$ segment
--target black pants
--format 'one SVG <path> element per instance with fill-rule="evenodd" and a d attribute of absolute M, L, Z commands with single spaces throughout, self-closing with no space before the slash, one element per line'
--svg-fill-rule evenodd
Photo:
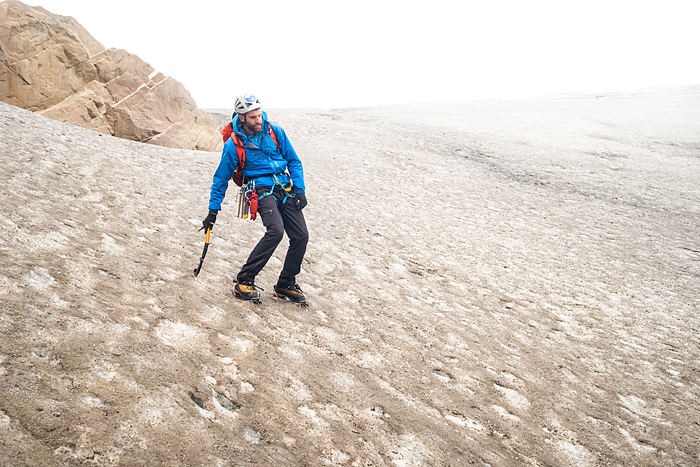
<path fill-rule="evenodd" d="M 284 204 L 282 202 L 285 196 L 284 190 L 276 188 L 272 194 L 262 197 L 271 190 L 267 187 L 259 187 L 255 189 L 260 198 L 258 212 L 266 229 L 266 233 L 253 250 L 237 276 L 237 282 L 243 282 L 254 283 L 255 278 L 267 263 L 281 241 L 285 231 L 289 239 L 289 247 L 282 271 L 277 282 L 278 286 L 289 286 L 294 285 L 296 276 L 300 271 L 302 262 L 308 242 L 308 231 L 302 211 L 296 210 L 294 198 L 288 198 Z"/>

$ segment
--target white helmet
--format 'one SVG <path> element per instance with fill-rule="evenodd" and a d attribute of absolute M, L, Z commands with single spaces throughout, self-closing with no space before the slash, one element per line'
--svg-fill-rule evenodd
<path fill-rule="evenodd" d="M 238 114 L 243 115 L 253 110 L 261 108 L 261 105 L 257 97 L 249 93 L 244 94 L 236 97 L 235 104 L 235 110 Z"/>

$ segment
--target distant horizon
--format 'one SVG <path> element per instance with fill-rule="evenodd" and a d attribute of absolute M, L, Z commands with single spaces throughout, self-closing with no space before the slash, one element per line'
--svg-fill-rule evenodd
<path fill-rule="evenodd" d="M 388 104 L 362 105 L 358 105 L 342 107 L 298 107 L 264 106 L 264 108 L 286 110 L 292 110 L 296 109 L 305 110 L 335 110 L 365 108 L 378 108 L 398 106 L 418 106 L 434 104 L 450 104 L 474 102 L 497 101 L 521 101 L 545 99 L 551 99 L 561 97 L 577 97 L 594 96 L 598 95 L 602 96 L 623 94 L 644 94 L 684 88 L 700 87 L 700 81 L 695 83 L 664 85 L 627 89 L 588 90 L 564 92 L 553 94 L 547 94 L 518 97 L 484 98 L 427 102 L 408 102 Z M 198 107 L 202 110 L 209 112 L 225 111 L 233 113 L 234 107 Z"/>

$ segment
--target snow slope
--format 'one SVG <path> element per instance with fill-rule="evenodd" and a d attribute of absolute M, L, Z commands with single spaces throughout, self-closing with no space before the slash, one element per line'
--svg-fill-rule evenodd
<path fill-rule="evenodd" d="M 313 306 L 303 309 L 268 298 L 284 257 L 284 242 L 257 281 L 265 290 L 263 307 L 239 301 L 231 295 L 231 281 L 263 231 L 262 223 L 234 219 L 235 195 L 230 193 L 217 222 L 201 275 L 192 276 L 205 239 L 198 229 L 207 210 L 208 192 L 219 154 L 162 148 L 118 139 L 57 122 L 5 104 L 0 105 L 0 459 L 2 465 L 346 465 L 350 466 L 495 465 L 697 465 L 698 453 L 700 234 L 700 87 L 631 94 L 333 110 L 267 110 L 272 121 L 283 125 L 304 163 L 310 205 L 305 210 L 311 239 L 299 281 Z"/>

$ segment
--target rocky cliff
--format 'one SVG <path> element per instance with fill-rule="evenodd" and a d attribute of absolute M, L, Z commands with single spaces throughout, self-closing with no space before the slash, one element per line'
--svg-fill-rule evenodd
<path fill-rule="evenodd" d="M 198 108 L 191 95 L 181 83 L 160 73 L 137 56 L 120 49 L 106 49 L 96 40 L 73 18 L 53 14 L 40 7 L 32 7 L 15 0 L 0 2 L 0 100 L 58 120 L 122 138 L 169 147 L 215 151 L 220 150 L 221 144 L 218 128 L 210 116 Z"/>

